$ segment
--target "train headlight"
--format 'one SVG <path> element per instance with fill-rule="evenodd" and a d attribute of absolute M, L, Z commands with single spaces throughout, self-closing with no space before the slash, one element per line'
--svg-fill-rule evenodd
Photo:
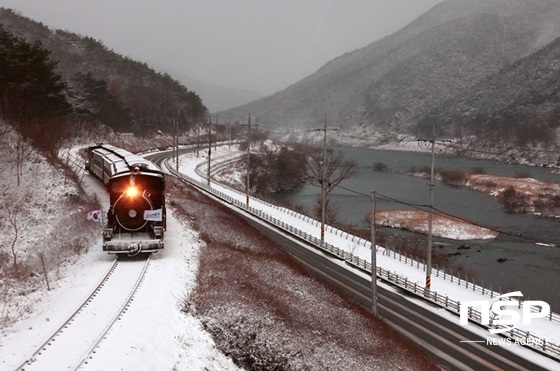
<path fill-rule="evenodd" d="M 139 193 L 139 189 L 134 186 L 131 186 L 126 189 L 126 193 L 128 197 L 132 198 L 136 197 Z"/>

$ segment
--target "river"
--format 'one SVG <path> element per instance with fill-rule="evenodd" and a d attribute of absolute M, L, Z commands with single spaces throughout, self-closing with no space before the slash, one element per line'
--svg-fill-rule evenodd
<path fill-rule="evenodd" d="M 464 271 L 474 277 L 477 283 L 504 293 L 514 290 L 522 291 L 525 299 L 547 301 L 556 312 L 560 312 L 560 247 L 545 246 L 540 243 L 560 245 L 560 219 L 541 218 L 537 216 L 506 213 L 497 198 L 465 188 L 453 188 L 436 181 L 434 187 L 434 207 L 447 213 L 504 231 L 496 239 L 487 241 L 462 241 L 434 238 L 434 246 L 450 256 L 454 264 L 465 267 Z M 330 194 L 330 201 L 338 206 L 340 215 L 346 223 L 366 228 L 370 225 L 364 218 L 371 206 L 369 195 L 372 189 L 379 195 L 376 204 L 377 210 L 396 210 L 411 209 L 405 204 L 429 204 L 428 180 L 406 175 L 413 168 L 430 167 L 431 157 L 429 153 L 390 151 L 343 147 L 337 147 L 345 156 L 358 162 L 359 175 L 345 181 Z M 436 155 L 435 167 L 439 169 L 469 171 L 474 168 L 483 168 L 487 174 L 502 176 L 514 176 L 520 172 L 527 173 L 533 178 L 560 183 L 560 175 L 552 173 L 546 168 L 498 163 L 491 161 Z M 320 188 L 306 185 L 296 192 L 276 197 L 311 210 L 320 194 Z M 373 165 L 378 162 L 388 165 L 386 172 L 374 171 Z M 384 233 L 410 237 L 411 233 L 386 229 Z M 468 245 L 470 249 L 456 249 L 462 245 Z M 389 203 L 386 198 L 398 200 Z M 502 263 L 497 260 L 508 259 Z"/>

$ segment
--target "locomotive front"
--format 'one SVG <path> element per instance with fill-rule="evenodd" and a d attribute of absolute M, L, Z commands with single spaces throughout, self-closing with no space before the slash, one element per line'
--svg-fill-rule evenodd
<path fill-rule="evenodd" d="M 132 254 L 139 252 L 153 252 L 163 248 L 163 234 L 165 227 L 164 183 L 163 176 L 159 173 L 153 173 L 137 164 L 129 173 L 121 174 L 110 179 L 107 185 L 110 197 L 110 208 L 108 214 L 108 222 L 104 231 L 104 250 L 111 252 L 125 252 Z"/>
<path fill-rule="evenodd" d="M 88 160 L 86 164 L 86 169 L 105 184 L 110 197 L 110 206 L 107 214 L 106 223 L 103 229 L 103 250 L 112 253 L 125 253 L 133 255 L 143 252 L 156 252 L 164 248 L 163 240 L 166 223 L 165 200 L 165 187 L 164 174 L 156 165 L 145 159 L 120 148 L 106 144 L 99 144 L 88 148 Z"/>
<path fill-rule="evenodd" d="M 145 228 L 149 222 L 144 215 L 149 215 L 149 211 L 154 210 L 153 204 L 151 200 L 151 194 L 153 190 L 148 189 L 147 185 L 149 177 L 143 176 L 138 176 L 139 169 L 135 168 L 134 173 L 127 177 L 113 180 L 113 186 L 115 190 L 114 195 L 112 194 L 112 199 L 116 199 L 112 205 L 114 218 L 116 222 L 123 230 L 131 232 L 136 232 Z"/>

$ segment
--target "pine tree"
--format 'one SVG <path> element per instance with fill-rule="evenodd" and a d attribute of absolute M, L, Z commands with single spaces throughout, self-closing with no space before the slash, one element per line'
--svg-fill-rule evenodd
<path fill-rule="evenodd" d="M 55 72 L 57 62 L 50 59 L 50 52 L 42 47 L 39 42 L 29 43 L 22 39 L 17 38 L 0 26 L 0 89 L 0 116 L 4 118 L 26 137 L 30 139 L 42 149 L 49 151 L 54 150 L 64 136 L 67 131 L 67 124 L 66 116 L 71 113 L 71 107 L 66 98 L 66 85 L 63 78 Z"/>
<path fill-rule="evenodd" d="M 72 96 L 72 100 L 75 112 L 79 121 L 95 124 L 104 124 L 112 128 L 117 131 L 128 131 L 132 130 L 132 125 L 131 120 L 127 111 L 116 96 L 110 93 L 107 84 L 104 80 L 99 80 L 94 78 L 91 73 L 83 74 L 81 73 L 74 76 L 76 93 Z"/>

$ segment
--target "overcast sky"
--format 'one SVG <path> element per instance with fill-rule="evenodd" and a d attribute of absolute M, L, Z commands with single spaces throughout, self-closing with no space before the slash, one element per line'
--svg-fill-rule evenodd
<path fill-rule="evenodd" d="M 148 64 L 157 70 L 172 74 L 176 71 L 202 81 L 217 85 L 252 90 L 267 95 L 280 90 L 314 72 L 328 61 L 342 54 L 365 46 L 403 27 L 442 0 L 0 0 L 0 6 L 21 11 L 21 15 L 43 23 L 53 29 L 61 29 L 97 39 L 116 52 Z"/>

